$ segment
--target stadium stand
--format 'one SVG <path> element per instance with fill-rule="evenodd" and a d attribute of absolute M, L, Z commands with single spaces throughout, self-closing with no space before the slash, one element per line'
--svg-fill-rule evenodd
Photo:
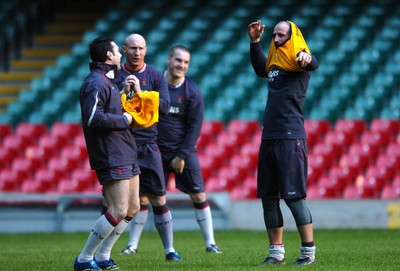
<path fill-rule="evenodd" d="M 192 61 L 189 75 L 198 82 L 205 99 L 205 120 L 198 146 L 203 173 L 208 191 L 230 191 L 233 200 L 255 198 L 258 148 L 260 142 L 261 124 L 267 93 L 266 82 L 255 76 L 248 58 L 248 40 L 245 27 L 252 19 L 259 18 L 270 28 L 277 20 L 292 19 L 302 30 L 311 50 L 320 61 L 320 67 L 312 76 L 304 108 L 309 154 L 309 199 L 340 198 L 348 199 L 363 198 L 399 198 L 400 154 L 400 48 L 400 3 L 388 0 L 321 1 L 307 0 L 301 5 L 294 0 L 274 1 L 267 5 L 262 1 L 226 1 L 222 0 L 190 1 L 179 0 L 174 2 L 150 1 L 141 3 L 122 1 L 105 12 L 106 5 L 92 16 L 82 15 L 86 7 L 82 1 L 68 1 L 70 6 L 50 6 L 52 21 L 41 21 L 42 33 L 30 34 L 31 42 L 21 42 L 18 52 L 9 53 L 11 73 L 0 73 L 0 104 L 4 108 L 0 113 L 0 191 L 55 193 L 68 193 L 99 190 L 90 172 L 80 125 L 80 112 L 77 95 L 81 82 L 88 72 L 88 44 L 95 37 L 102 35 L 113 36 L 120 46 L 129 33 L 140 32 L 147 38 L 149 53 L 146 62 L 163 69 L 170 45 L 178 43 L 186 45 L 192 50 Z M 39 13 L 38 4 L 46 1 L 31 1 L 31 7 Z M 6 8 L 11 13 L 18 14 L 11 4 Z M 70 7 L 80 11 L 71 17 Z M 12 83 L 11 92 L 2 88 Z M 24 20 L 28 20 L 28 15 L 21 13 L 18 18 L 26 16 Z M 6 43 L 2 39 L 0 45 L 3 49 Z"/>

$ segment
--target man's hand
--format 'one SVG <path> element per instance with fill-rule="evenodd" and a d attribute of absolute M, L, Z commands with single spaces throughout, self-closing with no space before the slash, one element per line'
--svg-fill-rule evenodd
<path fill-rule="evenodd" d="M 171 162 L 170 166 L 171 166 L 174 171 L 179 174 L 182 174 L 183 172 L 184 167 L 185 165 L 185 161 L 182 159 L 178 157 L 175 157 Z"/>
<path fill-rule="evenodd" d="M 133 120 L 133 118 L 129 113 L 125 112 L 122 114 L 128 119 L 129 125 L 131 125 Z"/>
<path fill-rule="evenodd" d="M 296 60 L 302 68 L 303 68 L 309 64 L 312 60 L 312 56 L 309 54 L 303 51 L 302 51 L 298 53 Z"/>
<path fill-rule="evenodd" d="M 261 20 L 258 20 L 258 21 L 250 23 L 248 26 L 248 33 L 250 40 L 251 43 L 256 43 L 260 41 L 262 35 L 263 35 L 265 27 L 265 25 L 261 25 Z"/>
<path fill-rule="evenodd" d="M 135 93 L 141 92 L 140 82 L 138 78 L 137 77 L 133 75 L 128 75 L 130 76 L 127 76 L 124 82 L 124 90 L 125 94 L 129 94 L 130 91 L 132 91 Z"/>

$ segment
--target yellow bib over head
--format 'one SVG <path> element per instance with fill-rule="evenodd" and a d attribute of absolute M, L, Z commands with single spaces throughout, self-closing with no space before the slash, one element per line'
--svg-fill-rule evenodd
<path fill-rule="evenodd" d="M 311 54 L 309 49 L 307 45 L 299 28 L 292 22 L 288 21 L 290 23 L 291 31 L 291 35 L 290 39 L 285 42 L 285 44 L 277 48 L 274 43 L 274 39 L 271 41 L 267 60 L 266 67 L 267 73 L 272 67 L 276 67 L 286 71 L 300 72 L 304 71 L 299 65 L 296 60 L 297 55 L 300 51 L 304 51 Z"/>
<path fill-rule="evenodd" d="M 121 95 L 121 103 L 124 110 L 132 116 L 134 120 L 133 125 L 138 126 L 143 128 L 147 128 L 151 126 L 159 120 L 159 92 L 155 91 L 147 91 L 145 92 L 135 93 L 132 99 L 127 99 L 126 94 Z"/>

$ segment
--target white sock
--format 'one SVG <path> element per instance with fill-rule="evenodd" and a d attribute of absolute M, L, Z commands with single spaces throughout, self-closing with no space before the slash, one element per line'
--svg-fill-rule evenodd
<path fill-rule="evenodd" d="M 175 250 L 173 246 L 173 233 L 172 220 L 172 216 L 170 210 L 167 211 L 167 212 L 160 215 L 154 214 L 154 223 L 157 230 L 161 238 L 164 247 L 165 253 L 166 254 L 170 252 L 175 252 Z"/>
<path fill-rule="evenodd" d="M 195 215 L 197 222 L 199 225 L 206 243 L 206 246 L 215 245 L 215 241 L 214 236 L 212 219 L 210 207 L 208 205 L 206 208 L 200 209 L 195 209 Z"/>
<path fill-rule="evenodd" d="M 269 250 L 270 256 L 279 260 L 283 260 L 284 259 L 285 251 L 283 243 L 278 245 L 270 245 Z"/>
<path fill-rule="evenodd" d="M 105 216 L 106 215 L 102 215 L 102 216 L 98 218 L 94 225 L 83 249 L 78 257 L 78 262 L 86 262 L 91 260 L 94 258 L 94 254 L 99 245 L 107 238 L 114 229 L 114 226 L 110 224 L 110 223 Z"/>
<path fill-rule="evenodd" d="M 301 256 L 305 256 L 311 258 L 313 260 L 315 260 L 315 254 L 316 248 L 315 246 L 311 247 L 308 247 L 300 246 L 300 250 Z"/>
<path fill-rule="evenodd" d="M 111 250 L 115 243 L 124 231 L 127 226 L 130 222 L 128 220 L 124 219 L 117 225 L 107 238 L 103 241 L 98 250 L 95 256 L 96 260 L 100 261 L 109 260 L 111 257 Z"/>
<path fill-rule="evenodd" d="M 134 249 L 138 249 L 138 244 L 143 230 L 148 218 L 148 209 L 142 209 L 144 210 L 140 210 L 132 220 L 130 223 L 130 227 L 129 236 L 128 246 L 132 246 Z"/>

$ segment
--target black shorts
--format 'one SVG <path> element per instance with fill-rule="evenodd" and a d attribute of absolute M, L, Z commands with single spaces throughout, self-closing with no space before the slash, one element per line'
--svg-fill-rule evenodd
<path fill-rule="evenodd" d="M 263 140 L 260 147 L 258 165 L 258 172 L 257 177 L 258 189 L 257 198 L 263 198 L 290 199 L 306 198 L 307 172 L 308 163 L 306 139 L 291 139 L 279 140 Z"/>
<path fill-rule="evenodd" d="M 196 152 L 195 152 L 185 158 L 185 166 L 182 174 L 176 174 L 169 165 L 173 159 L 163 160 L 163 166 L 165 177 L 165 179 L 168 183 L 169 176 L 172 172 L 175 176 L 175 184 L 176 188 L 185 193 L 197 193 L 204 192 L 204 183 L 201 169 L 198 156 Z"/>
<path fill-rule="evenodd" d="M 96 174 L 100 184 L 103 185 L 109 182 L 127 179 L 129 179 L 141 173 L 138 165 L 136 164 L 134 165 L 129 165 L 116 167 L 108 168 L 100 170 L 96 170 Z"/>
<path fill-rule="evenodd" d="M 154 144 L 142 144 L 137 146 L 138 148 L 137 157 L 141 172 L 140 177 L 140 195 L 150 195 L 159 196 L 166 195 L 166 183 L 164 177 L 162 162 L 161 158 L 161 154 L 157 144 L 153 143 Z"/>

